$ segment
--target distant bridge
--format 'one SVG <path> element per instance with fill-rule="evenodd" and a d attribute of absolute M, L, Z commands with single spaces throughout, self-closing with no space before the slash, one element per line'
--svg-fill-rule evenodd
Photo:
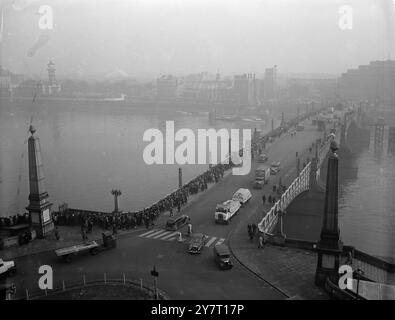
<path fill-rule="evenodd" d="M 310 161 L 307 164 L 279 199 L 266 214 L 264 218 L 258 223 L 258 228 L 262 233 L 270 234 L 278 222 L 279 215 L 283 213 L 295 198 L 302 193 L 309 190 L 315 186 L 320 175 L 320 169 L 327 156 L 330 149 L 330 145 L 332 140 L 336 141 L 339 144 L 345 146 L 347 132 L 350 125 L 353 121 L 360 121 L 362 114 L 361 108 L 355 109 L 345 112 L 342 124 L 339 123 L 334 125 L 334 129 L 340 129 L 340 135 L 328 135 L 319 147 L 316 143 L 316 156 Z"/>

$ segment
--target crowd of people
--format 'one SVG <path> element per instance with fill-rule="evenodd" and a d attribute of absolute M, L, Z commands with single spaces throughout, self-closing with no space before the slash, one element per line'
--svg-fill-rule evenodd
<path fill-rule="evenodd" d="M 10 227 L 22 224 L 29 224 L 30 222 L 30 217 L 28 213 L 22 214 L 24 215 L 19 214 L 7 217 L 0 217 L 0 228 L 3 227 Z"/>
<path fill-rule="evenodd" d="M 56 212 L 53 214 L 55 225 L 81 226 L 81 231 L 84 238 L 92 232 L 94 225 L 106 230 L 112 230 L 114 234 L 121 229 L 125 230 L 134 228 L 143 225 L 147 228 L 153 225 L 158 216 L 162 213 L 167 212 L 172 216 L 175 211 L 180 212 L 182 206 L 186 205 L 188 201 L 188 197 L 208 188 L 208 183 L 216 183 L 223 177 L 226 170 L 231 168 L 232 164 L 218 164 L 210 168 L 206 171 L 189 182 L 149 207 L 136 212 L 127 212 L 109 213 L 72 209 L 61 210 L 60 212 Z"/>

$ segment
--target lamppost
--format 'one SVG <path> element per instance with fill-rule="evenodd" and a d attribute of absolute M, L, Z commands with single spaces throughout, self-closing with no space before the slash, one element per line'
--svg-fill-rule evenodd
<path fill-rule="evenodd" d="M 120 190 L 114 189 L 111 192 L 111 193 L 114 197 L 114 211 L 112 212 L 117 213 L 119 212 L 118 203 L 118 197 L 122 194 Z"/>
<path fill-rule="evenodd" d="M 156 270 L 155 264 L 153 267 L 153 270 L 151 270 L 151 274 L 154 278 L 154 288 L 155 300 L 158 300 L 158 296 L 157 283 L 157 279 L 159 275 L 159 274 Z"/>

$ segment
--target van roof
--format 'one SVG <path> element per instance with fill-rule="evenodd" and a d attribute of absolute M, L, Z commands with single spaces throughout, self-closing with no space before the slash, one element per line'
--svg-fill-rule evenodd
<path fill-rule="evenodd" d="M 214 248 L 219 255 L 226 255 L 224 254 L 230 255 L 230 251 L 227 245 L 223 244 L 218 244 L 220 245 L 215 245 Z"/>
<path fill-rule="evenodd" d="M 242 194 L 251 192 L 249 190 L 249 189 L 244 188 L 240 188 L 233 194 L 235 195 L 240 193 Z"/>
<path fill-rule="evenodd" d="M 182 218 L 187 217 L 188 219 L 188 216 L 184 214 L 182 215 L 181 215 L 177 217 L 172 217 L 167 220 L 167 222 L 174 222 Z"/>
<path fill-rule="evenodd" d="M 237 203 L 237 201 L 230 199 L 232 200 L 227 200 L 224 202 L 220 204 L 217 204 L 216 208 L 229 208 L 233 203 Z"/>

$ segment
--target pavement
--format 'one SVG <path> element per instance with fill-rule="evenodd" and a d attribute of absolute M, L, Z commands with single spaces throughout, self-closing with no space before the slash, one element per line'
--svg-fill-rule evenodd
<path fill-rule="evenodd" d="M 280 175 L 284 184 L 288 184 L 296 177 L 296 151 L 301 155 L 301 165 L 307 157 L 312 157 L 308 150 L 312 143 L 323 135 L 306 121 L 305 130 L 292 137 L 287 133 L 267 147 L 268 162 L 281 161 L 281 171 L 279 175 L 270 177 L 270 183 L 261 190 L 252 189 L 255 163 L 249 175 L 243 176 L 233 176 L 228 174 L 216 184 L 210 185 L 208 190 L 189 199 L 188 205 L 183 208 L 181 213 L 191 217 L 193 232 L 201 232 L 209 236 L 209 242 L 200 255 L 188 255 L 187 250 L 187 238 L 182 242 L 168 235 L 164 229 L 168 215 L 164 214 L 156 222 L 155 230 L 136 229 L 127 234 L 118 236 L 117 248 L 101 252 L 93 258 L 86 254 L 68 264 L 59 261 L 48 245 L 44 251 L 37 251 L 34 257 L 23 254 L 34 252 L 34 248 L 24 249 L 15 258 L 18 269 L 18 276 L 12 279 L 20 293 L 26 289 L 37 290 L 38 268 L 44 264 L 53 266 L 55 286 L 65 281 L 66 285 L 85 275 L 89 279 L 97 277 L 103 278 L 104 273 L 109 277 L 120 277 L 124 274 L 131 279 L 140 279 L 145 283 L 152 283 L 150 271 L 154 265 L 159 273 L 158 286 L 173 299 L 315 299 L 326 298 L 314 284 L 315 256 L 308 251 L 278 247 L 267 245 L 264 250 L 258 249 L 256 242 L 250 243 L 247 233 L 247 224 L 259 222 L 265 212 L 269 210 L 269 205 L 263 207 L 261 198 L 262 194 L 271 195 L 273 184 L 278 184 Z M 214 219 L 215 205 L 229 199 L 236 190 L 243 187 L 251 190 L 253 197 L 241 209 L 228 225 L 216 225 Z M 234 256 L 234 266 L 232 270 L 222 271 L 216 265 L 213 258 L 212 247 L 219 242 L 223 242 L 229 245 Z M 56 244 L 64 246 L 69 241 L 80 239 L 79 231 L 59 230 L 64 239 Z M 91 238 L 101 237 L 101 231 L 96 229 Z"/>
<path fill-rule="evenodd" d="M 63 226 L 58 226 L 58 228 L 60 237 L 58 241 L 53 234 L 43 239 L 36 239 L 24 245 L 11 247 L 4 249 L 0 251 L 1 257 L 5 260 L 10 260 L 29 255 L 33 255 L 66 247 L 78 244 L 83 242 L 79 227 Z M 93 229 L 92 233 L 88 234 L 88 240 L 102 240 L 102 232 L 107 231 L 97 227 Z M 145 229 L 141 227 L 129 230 L 120 230 L 118 235 L 122 237 Z"/>

